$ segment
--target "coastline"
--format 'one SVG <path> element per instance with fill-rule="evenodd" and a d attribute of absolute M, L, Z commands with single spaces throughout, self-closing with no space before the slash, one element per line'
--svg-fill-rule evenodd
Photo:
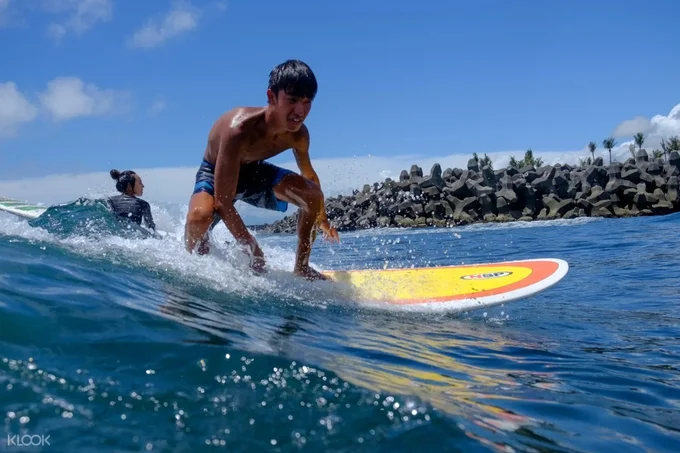
<path fill-rule="evenodd" d="M 680 177 L 680 153 L 673 150 L 666 161 L 660 158 L 652 160 L 643 148 L 623 163 L 615 162 L 605 166 L 602 157 L 595 158 L 591 164 L 575 166 L 562 164 L 538 166 L 528 165 L 518 168 L 514 165 L 496 171 L 475 157 L 470 159 L 465 170 L 458 168 L 442 170 L 440 164 L 435 164 L 426 176 L 418 165 L 402 171 L 398 182 L 388 178 L 383 181 L 365 185 L 361 191 L 354 190 L 352 194 L 326 198 L 325 205 L 329 221 L 341 232 L 383 227 L 413 228 L 422 227 L 448 227 L 475 223 L 567 219 L 582 217 L 630 217 L 668 214 L 680 211 L 678 184 Z M 267 233 L 296 233 L 297 212 L 272 223 L 254 226 L 253 229 Z"/>

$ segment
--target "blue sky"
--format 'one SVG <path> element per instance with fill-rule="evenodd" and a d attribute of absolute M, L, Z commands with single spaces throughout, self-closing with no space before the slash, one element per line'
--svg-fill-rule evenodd
<path fill-rule="evenodd" d="M 680 2 L 607 0 L 589 1 L 369 1 L 329 2 L 302 0 L 288 4 L 274 1 L 233 1 L 0 0 L 0 159 L 0 182 L 65 173 L 106 172 L 110 169 L 195 168 L 200 163 L 208 130 L 219 114 L 237 105 L 264 105 L 269 69 L 287 58 L 299 58 L 311 65 L 319 81 L 319 93 L 308 119 L 313 159 L 342 159 L 369 155 L 388 158 L 405 156 L 403 161 L 458 155 L 466 161 L 472 152 L 500 154 L 532 148 L 535 152 L 580 153 L 591 139 L 598 142 L 616 130 L 620 144 L 629 138 L 624 123 L 648 130 L 655 114 L 675 128 L 672 109 L 680 102 L 680 43 L 676 37 Z M 272 161 L 281 163 L 293 160 L 289 152 Z"/>

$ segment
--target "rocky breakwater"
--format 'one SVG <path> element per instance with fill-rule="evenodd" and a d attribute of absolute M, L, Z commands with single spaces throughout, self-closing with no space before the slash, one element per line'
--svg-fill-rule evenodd
<path fill-rule="evenodd" d="M 566 165 L 515 168 L 511 167 L 495 171 L 487 166 L 480 168 L 476 159 L 470 159 L 466 170 L 456 168 L 443 171 L 437 163 L 425 177 L 421 168 L 414 164 L 409 171 L 403 170 L 397 182 L 388 178 L 380 183 L 366 184 L 361 191 L 356 191 L 351 195 L 334 197 L 326 199 L 326 211 L 330 221 L 340 232 L 380 227 L 414 227 L 463 225 L 478 222 L 497 222 L 566 219 L 581 217 L 625 217 L 668 214 L 680 210 L 678 187 L 680 175 L 680 154 L 676 151 L 671 153 L 667 162 L 661 159 L 651 160 L 644 149 L 623 163 L 615 163 L 605 166 L 602 158 L 596 158 L 592 165 L 581 167 Z M 271 224 L 259 226 L 258 230 L 274 233 L 295 233 L 297 213 Z"/>

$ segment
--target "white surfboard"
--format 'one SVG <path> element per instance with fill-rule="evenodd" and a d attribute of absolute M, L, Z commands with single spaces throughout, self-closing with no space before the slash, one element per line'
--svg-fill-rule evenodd
<path fill-rule="evenodd" d="M 0 197 L 0 211 L 6 212 L 25 219 L 34 219 L 38 217 L 47 210 L 47 207 L 40 206 L 5 197 Z"/>

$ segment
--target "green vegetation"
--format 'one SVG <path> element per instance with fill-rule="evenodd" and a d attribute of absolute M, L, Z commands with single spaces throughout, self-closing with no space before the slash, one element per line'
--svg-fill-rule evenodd
<path fill-rule="evenodd" d="M 592 160 L 591 162 L 595 160 L 595 158 L 594 153 L 597 147 L 596 143 L 592 141 L 591 141 L 588 146 L 592 156 Z"/>
<path fill-rule="evenodd" d="M 675 135 L 670 137 L 661 139 L 661 150 L 655 149 L 651 151 L 650 156 L 653 159 L 663 159 L 667 161 L 671 152 L 676 151 L 680 152 L 680 136 Z M 508 167 L 519 169 L 528 166 L 534 166 L 536 169 L 544 164 L 543 158 L 538 157 L 534 157 L 532 149 L 528 149 L 525 154 L 523 159 L 517 160 L 515 156 L 510 156 Z M 636 151 L 643 150 L 642 146 L 648 137 L 642 132 L 638 132 L 633 137 L 633 143 L 630 143 L 628 147 L 631 157 L 636 159 Z M 591 156 L 586 158 L 579 158 L 579 166 L 583 168 L 594 164 L 597 145 L 596 141 L 590 141 L 587 146 Z M 609 163 L 612 164 L 612 149 L 617 146 L 616 138 L 609 136 L 602 141 L 602 146 L 609 151 Z M 478 163 L 480 168 L 487 166 L 493 169 L 492 161 L 486 153 L 482 159 L 477 153 L 473 153 L 473 157 Z"/>
<path fill-rule="evenodd" d="M 473 158 L 477 161 L 480 168 L 484 168 L 482 167 L 487 166 L 492 170 L 493 170 L 493 165 L 492 161 L 486 153 L 485 153 L 483 158 L 481 159 L 479 158 L 477 153 L 473 153 Z"/>
<path fill-rule="evenodd" d="M 590 157 L 589 157 L 585 159 L 579 158 L 579 163 L 581 168 L 584 168 L 593 164 L 594 161 L 595 160 Z"/>
<path fill-rule="evenodd" d="M 672 136 L 667 139 L 663 138 L 661 141 L 661 145 L 665 159 L 668 160 L 668 155 L 673 151 L 680 151 L 680 137 L 676 136 Z"/>
<path fill-rule="evenodd" d="M 524 158 L 518 162 L 513 155 L 510 159 L 509 166 L 514 168 L 518 168 L 518 169 L 523 167 L 532 165 L 537 168 L 543 165 L 543 159 L 539 157 L 540 158 L 534 158 L 532 149 L 528 149 L 525 153 Z"/>
<path fill-rule="evenodd" d="M 611 152 L 612 148 L 616 145 L 616 141 L 613 137 L 609 137 L 605 139 L 604 139 L 602 143 L 604 148 L 608 149 L 609 153 L 609 161 L 611 165 L 611 161 L 612 163 Z"/>

